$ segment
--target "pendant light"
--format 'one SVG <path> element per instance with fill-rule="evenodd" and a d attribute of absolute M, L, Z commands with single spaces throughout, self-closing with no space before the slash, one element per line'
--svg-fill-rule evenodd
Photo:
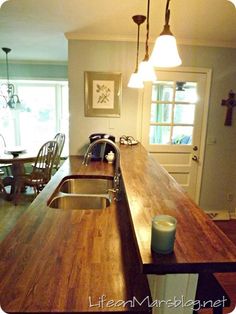
<path fill-rule="evenodd" d="M 150 59 L 153 65 L 159 67 L 174 67 L 179 66 L 182 62 L 179 56 L 178 50 L 177 47 L 176 40 L 172 33 L 171 33 L 169 24 L 170 14 L 169 6 L 170 0 L 167 0 L 166 6 L 165 17 L 165 23 L 164 28 L 162 32 L 158 38 L 156 40 L 152 54 Z"/>
<path fill-rule="evenodd" d="M 144 87 L 142 78 L 140 77 L 138 69 L 139 50 L 139 42 L 140 26 L 146 19 L 146 17 L 142 15 L 136 15 L 132 17 L 133 21 L 138 25 L 137 40 L 137 46 L 136 61 L 136 65 L 135 70 L 132 74 L 128 83 L 128 87 L 131 88 L 142 88 Z"/>
<path fill-rule="evenodd" d="M 0 9 L 1 7 L 3 4 L 3 3 L 7 1 L 8 0 L 0 0 Z"/>
<path fill-rule="evenodd" d="M 147 5 L 147 12 L 146 31 L 146 38 L 145 51 L 145 55 L 144 60 L 140 63 L 139 68 L 139 73 L 143 81 L 156 81 L 157 79 L 155 71 L 153 65 L 149 60 L 149 48 L 148 44 L 149 36 L 149 14 L 150 4 L 150 0 L 148 0 Z"/>
<path fill-rule="evenodd" d="M 18 105 L 20 105 L 20 101 L 18 96 L 15 92 L 15 87 L 9 80 L 9 72 L 8 57 L 8 53 L 12 50 L 9 48 L 2 48 L 2 49 L 6 54 L 6 65 L 7 79 L 7 83 L 5 83 L 1 84 L 1 91 L 3 90 L 3 87 L 5 87 L 5 91 L 0 94 L 5 100 L 6 104 L 9 108 L 14 109 L 18 103 Z"/>
<path fill-rule="evenodd" d="M 227 0 L 234 4 L 234 5 L 236 9 L 236 0 Z"/>

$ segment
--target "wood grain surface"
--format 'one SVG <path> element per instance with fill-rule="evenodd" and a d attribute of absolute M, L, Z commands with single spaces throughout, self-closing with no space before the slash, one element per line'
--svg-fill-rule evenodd
<path fill-rule="evenodd" d="M 10 153 L 8 153 L 0 154 L 0 162 L 1 164 L 18 163 L 25 163 L 30 162 L 35 160 L 38 153 L 38 151 L 36 150 L 34 151 L 28 151 L 21 153 L 16 157 L 12 157 L 14 156 Z"/>
<path fill-rule="evenodd" d="M 113 202 L 111 206 L 102 210 L 66 210 L 52 209 L 46 206 L 47 201 L 65 176 L 71 175 L 100 176 L 113 176 L 113 166 L 107 163 L 91 162 L 88 167 L 81 165 L 82 158 L 70 157 L 21 217 L 15 227 L 0 245 L 0 303 L 4 311 L 20 313 L 27 312 L 70 312 L 79 313 L 100 312 L 111 313 L 128 312 L 146 313 L 151 310 L 146 302 L 133 307 L 128 302 L 125 307 L 120 303 L 109 307 L 106 302 L 113 300 L 131 301 L 134 297 L 139 301 L 151 296 L 145 273 L 153 273 L 230 272 L 236 271 L 236 247 L 192 200 L 185 193 L 182 189 L 155 160 L 151 158 L 141 145 L 121 147 L 121 169 L 126 196 L 118 203 Z M 165 256 L 154 253 L 150 250 L 151 218 L 158 214 L 169 214 L 175 216 L 178 221 L 174 253 Z"/>
<path fill-rule="evenodd" d="M 123 312 L 127 313 L 131 312 L 144 313 L 151 312 L 146 301 L 141 305 L 135 303 L 134 308 L 130 302 L 125 307 L 122 301 L 133 301 L 133 296 L 141 301 L 150 295 L 146 276 L 141 273 L 129 223 L 128 210 L 126 201 L 122 200 L 117 208 L 115 201 L 109 208 L 101 210 L 67 210 L 51 209 L 44 205 L 64 175 L 73 174 L 100 174 L 113 175 L 113 167 L 107 164 L 91 163 L 89 167 L 81 166 L 81 159 L 74 157 L 62 167 L 23 215 L 11 233 L 5 238 L 0 247 L 0 304 L 4 311 L 9 313 L 42 312 L 72 312 L 76 313 L 101 312 Z M 114 300 L 113 304 L 107 305 L 107 302 Z"/>
<path fill-rule="evenodd" d="M 140 144 L 135 146 L 121 146 L 121 167 L 130 213 L 135 238 L 136 238 L 139 255 L 144 273 L 164 274 L 165 273 L 188 273 L 211 272 L 231 272 L 236 271 L 236 247 L 227 237 L 187 195 L 179 185 L 146 151 Z M 151 238 L 151 223 L 152 217 L 159 214 L 166 214 L 174 216 L 177 220 L 177 227 L 175 244 L 173 253 L 168 255 L 162 255 L 152 252 L 150 248 Z"/>

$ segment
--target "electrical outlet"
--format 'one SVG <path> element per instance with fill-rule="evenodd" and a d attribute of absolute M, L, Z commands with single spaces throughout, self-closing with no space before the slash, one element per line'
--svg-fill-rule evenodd
<path fill-rule="evenodd" d="M 227 196 L 227 201 L 232 201 L 233 199 L 233 193 L 228 193 Z"/>
<path fill-rule="evenodd" d="M 230 216 L 231 219 L 236 219 L 236 209 L 235 207 L 234 212 L 232 212 L 232 214 Z"/>

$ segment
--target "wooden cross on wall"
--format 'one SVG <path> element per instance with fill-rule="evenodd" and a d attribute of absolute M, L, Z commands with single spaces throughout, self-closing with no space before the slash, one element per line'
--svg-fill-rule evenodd
<path fill-rule="evenodd" d="M 226 126 L 230 126 L 232 125 L 232 121 L 233 107 L 235 107 L 236 105 L 235 93 L 231 90 L 228 95 L 230 97 L 226 100 L 222 100 L 221 106 L 227 106 L 227 111 L 224 125 Z"/>

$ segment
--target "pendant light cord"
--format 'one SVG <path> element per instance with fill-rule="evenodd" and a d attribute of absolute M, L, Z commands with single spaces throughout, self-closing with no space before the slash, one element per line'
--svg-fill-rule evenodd
<path fill-rule="evenodd" d="M 170 11 L 169 6 L 170 0 L 167 0 L 165 14 L 165 25 L 168 25 L 169 23 L 170 15 Z"/>
<path fill-rule="evenodd" d="M 149 59 L 149 48 L 148 44 L 149 38 L 149 16 L 150 4 L 150 0 L 148 0 L 147 5 L 147 16 L 146 31 L 146 38 L 145 53 L 144 61 L 148 61 Z"/>
<path fill-rule="evenodd" d="M 8 54 L 6 51 L 6 63 L 7 77 L 7 82 L 9 86 L 9 71 L 8 58 Z"/>
<path fill-rule="evenodd" d="M 137 73 L 138 72 L 139 50 L 139 40 L 140 30 L 140 26 L 146 19 L 146 17 L 142 15 L 136 15 L 132 17 L 133 21 L 138 25 L 137 40 L 137 44 L 136 57 L 136 63 L 135 72 L 133 73 Z"/>
<path fill-rule="evenodd" d="M 164 28 L 161 34 L 159 35 L 170 35 L 174 36 L 173 35 L 170 30 L 169 19 L 170 21 L 170 13 L 169 4 L 171 0 L 167 0 L 166 6 L 165 17 L 165 23 Z"/>
<path fill-rule="evenodd" d="M 138 71 L 138 66 L 139 52 L 139 42 L 140 28 L 140 24 L 138 24 L 138 28 L 137 39 L 137 47 L 136 58 L 136 62 L 135 73 L 139 72 Z"/>

